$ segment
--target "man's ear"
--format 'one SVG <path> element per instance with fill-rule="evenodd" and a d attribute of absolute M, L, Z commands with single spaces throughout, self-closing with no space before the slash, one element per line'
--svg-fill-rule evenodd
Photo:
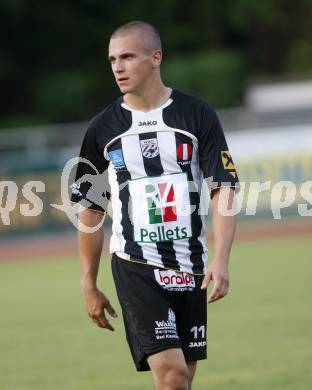
<path fill-rule="evenodd" d="M 152 62 L 153 68 L 159 68 L 161 64 L 162 58 L 163 55 L 161 50 L 155 50 L 152 56 Z"/>

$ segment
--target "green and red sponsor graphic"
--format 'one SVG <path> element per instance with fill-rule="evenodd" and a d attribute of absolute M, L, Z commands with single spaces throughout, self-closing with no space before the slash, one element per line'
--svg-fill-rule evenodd
<path fill-rule="evenodd" d="M 138 242 L 156 242 L 186 239 L 192 235 L 190 215 L 189 192 L 186 173 L 177 173 L 175 174 L 169 174 L 156 177 L 145 177 L 130 181 L 129 185 L 132 205 L 132 218 L 134 229 L 134 239 Z"/>
<path fill-rule="evenodd" d="M 177 220 L 175 202 L 175 197 L 173 184 L 169 185 L 168 183 L 164 182 L 158 184 L 156 188 L 151 183 L 145 186 L 146 197 L 148 209 L 149 217 L 149 223 L 152 224 L 166 222 L 175 221 Z M 163 207 L 157 207 L 162 205 L 167 204 Z"/>

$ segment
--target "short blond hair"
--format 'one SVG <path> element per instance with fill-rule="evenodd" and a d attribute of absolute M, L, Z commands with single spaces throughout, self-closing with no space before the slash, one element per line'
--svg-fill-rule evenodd
<path fill-rule="evenodd" d="M 162 50 L 161 40 L 158 32 L 154 26 L 149 23 L 142 21 L 132 21 L 117 28 L 111 35 L 111 39 L 121 36 L 127 35 L 132 32 L 139 32 L 141 35 L 144 47 L 147 51 Z"/>

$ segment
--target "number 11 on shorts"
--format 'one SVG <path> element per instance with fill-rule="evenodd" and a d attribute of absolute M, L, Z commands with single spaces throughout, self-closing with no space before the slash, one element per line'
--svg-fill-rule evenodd
<path fill-rule="evenodd" d="M 199 327 L 195 326 L 189 331 L 192 333 L 194 333 L 194 340 L 195 338 L 196 340 L 201 332 L 201 338 L 205 338 L 205 327 L 204 325 Z"/>

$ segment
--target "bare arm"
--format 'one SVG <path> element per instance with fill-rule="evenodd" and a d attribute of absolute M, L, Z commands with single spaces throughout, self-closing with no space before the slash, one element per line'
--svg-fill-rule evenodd
<path fill-rule="evenodd" d="M 115 317 L 117 316 L 109 301 L 103 293 L 97 287 L 97 278 L 102 250 L 104 237 L 102 228 L 101 228 L 92 233 L 86 233 L 79 229 L 78 232 L 78 243 L 80 259 L 81 279 L 81 285 L 84 295 L 86 310 L 89 316 L 97 326 L 111 330 L 114 330 L 105 315 L 105 308 L 111 316 Z M 80 212 L 79 217 L 80 224 L 83 224 L 90 227 L 97 226 L 103 217 L 103 213 L 88 209 L 85 209 Z"/>
<path fill-rule="evenodd" d="M 234 237 L 236 225 L 236 216 L 226 216 L 221 214 L 219 204 L 220 196 L 228 194 L 227 203 L 223 209 L 231 209 L 234 199 L 234 189 L 225 187 L 223 188 L 219 188 L 213 191 L 212 195 L 213 217 L 213 226 L 215 250 L 213 259 L 207 269 L 202 285 L 202 289 L 207 288 L 211 280 L 213 281 L 213 288 L 208 298 L 208 304 L 222 298 L 227 294 L 229 286 L 229 274 L 228 267 L 231 248 Z"/>

